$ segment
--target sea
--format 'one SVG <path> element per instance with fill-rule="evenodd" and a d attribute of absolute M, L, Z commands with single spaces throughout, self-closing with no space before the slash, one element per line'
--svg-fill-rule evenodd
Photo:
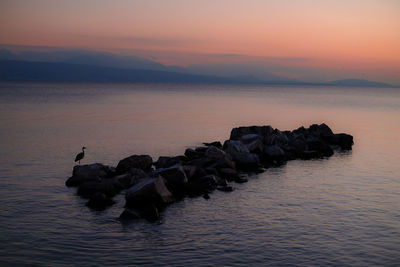
<path fill-rule="evenodd" d="M 27 83 L 0 83 L 0 266 L 268 266 L 400 266 L 400 88 L 324 87 L 277 86 L 218 84 L 155 84 Z M 75 157 L 84 145 L 87 149 L 82 164 L 99 163 L 116 166 L 121 159 L 134 154 L 149 154 L 155 161 L 160 156 L 182 155 L 186 148 L 201 146 L 202 142 L 223 141 L 229 138 L 231 129 L 238 126 L 267 125 L 283 130 L 291 130 L 316 123 L 327 123 L 335 133 L 353 134 L 355 143 L 352 151 L 337 151 L 332 157 L 313 160 L 294 160 L 278 167 L 269 168 L 263 173 L 249 177 L 249 182 L 242 184 L 233 184 L 235 191 L 229 193 L 214 191 L 208 200 L 201 197 L 185 199 L 170 206 L 162 212 L 160 221 L 154 222 L 139 220 L 124 223 L 117 220 L 125 205 L 124 193 L 115 197 L 116 204 L 103 211 L 94 211 L 85 206 L 86 200 L 76 195 L 76 188 L 65 187 L 65 180 L 71 176 Z"/>

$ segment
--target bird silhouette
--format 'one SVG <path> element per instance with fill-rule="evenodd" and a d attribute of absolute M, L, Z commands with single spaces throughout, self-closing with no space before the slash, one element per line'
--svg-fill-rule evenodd
<path fill-rule="evenodd" d="M 84 149 L 86 149 L 86 147 L 82 147 L 82 152 L 81 152 L 76 155 L 75 162 L 77 162 L 78 160 L 80 166 L 80 160 L 81 160 L 83 159 L 85 154 L 84 153 Z"/>

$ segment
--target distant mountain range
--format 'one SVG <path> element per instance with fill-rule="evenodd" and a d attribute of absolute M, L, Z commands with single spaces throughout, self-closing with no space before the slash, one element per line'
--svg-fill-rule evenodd
<path fill-rule="evenodd" d="M 314 83 L 289 80 L 276 80 L 266 81 L 250 76 L 225 77 L 209 75 L 201 75 L 165 70 L 162 66 L 152 66 L 162 70 L 144 69 L 126 68 L 82 64 L 61 62 L 44 62 L 32 61 L 10 60 L 0 60 L 0 81 L 30 81 L 53 82 L 123 82 L 158 83 L 234 83 L 282 85 L 296 85 L 311 86 L 315 85 L 326 86 L 350 86 L 373 87 L 395 87 L 389 84 L 359 79 L 353 79 L 339 80 L 323 83 Z"/>

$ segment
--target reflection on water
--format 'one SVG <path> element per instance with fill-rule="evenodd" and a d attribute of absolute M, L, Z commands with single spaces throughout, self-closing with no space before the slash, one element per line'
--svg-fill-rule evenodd
<path fill-rule="evenodd" d="M 400 262 L 400 196 L 399 138 L 400 120 L 400 93 L 398 89 L 344 88 L 300 88 L 223 85 L 45 84 L 0 84 L 0 148 L 4 156 L 0 162 L 0 198 L 2 203 L 0 217 L 2 226 L 0 262 L 19 264 L 89 264 L 116 265 L 131 264 L 194 265 L 293 264 L 303 265 L 324 264 L 350 265 L 393 264 Z M 164 212 L 162 224 L 156 225 L 141 221 L 122 226 L 116 219 L 124 207 L 123 195 L 117 198 L 117 204 L 104 212 L 93 212 L 84 207 L 84 201 L 74 195 L 74 189 L 64 187 L 64 180 L 72 170 L 74 157 L 84 144 L 88 148 L 83 162 L 102 162 L 116 166 L 119 159 L 132 154 L 149 154 L 156 158 L 161 155 L 178 155 L 187 147 L 205 142 L 228 139 L 230 128 L 242 125 L 269 125 L 281 129 L 293 129 L 303 125 L 325 122 L 336 132 L 347 132 L 355 137 L 354 151 L 337 154 L 328 159 L 306 161 L 296 160 L 251 178 L 248 183 L 236 185 L 237 190 L 231 193 L 214 192 L 208 201 L 201 198 L 186 199 L 170 207 Z"/>

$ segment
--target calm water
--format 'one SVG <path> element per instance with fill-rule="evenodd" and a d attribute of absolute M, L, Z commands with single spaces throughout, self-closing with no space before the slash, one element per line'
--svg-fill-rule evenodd
<path fill-rule="evenodd" d="M 0 264 L 25 265 L 140 265 L 256 265 L 372 265 L 399 266 L 400 259 L 400 89 L 271 87 L 226 85 L 36 84 L 0 84 L 0 200 Z M 306 161 L 296 160 L 253 177 L 245 184 L 235 184 L 237 190 L 231 193 L 215 191 L 209 200 L 198 198 L 186 199 L 169 207 L 163 214 L 161 222 L 155 224 L 144 221 L 122 224 L 116 219 L 123 210 L 124 200 L 122 195 L 116 198 L 117 204 L 103 212 L 94 212 L 84 206 L 85 201 L 75 195 L 75 189 L 65 187 L 64 183 L 74 167 L 73 158 L 83 145 L 88 147 L 84 163 L 101 162 L 115 166 L 121 158 L 133 154 L 151 154 L 155 160 L 159 155 L 179 155 L 186 148 L 210 141 L 228 139 L 231 127 L 243 125 L 270 125 L 283 130 L 325 121 L 336 132 L 351 133 L 355 139 L 353 151 L 336 154 L 329 159 Z"/>

